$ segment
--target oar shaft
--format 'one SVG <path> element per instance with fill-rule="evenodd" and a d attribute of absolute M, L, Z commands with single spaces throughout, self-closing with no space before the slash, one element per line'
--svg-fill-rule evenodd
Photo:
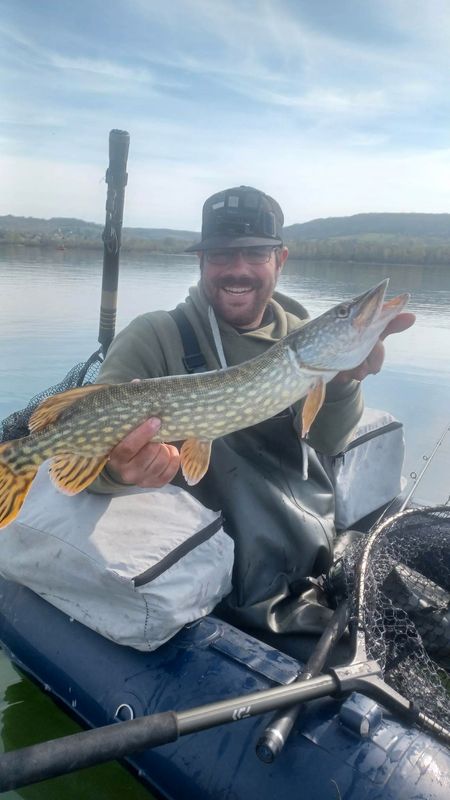
<path fill-rule="evenodd" d="M 127 131 L 111 130 L 109 138 L 109 166 L 106 173 L 106 182 L 108 186 L 106 205 L 106 219 L 103 235 L 104 247 L 102 287 L 99 330 L 99 341 L 105 355 L 114 336 L 116 318 L 119 264 L 125 191 L 127 180 L 127 174 L 126 170 L 129 146 L 129 135 Z"/>
<path fill-rule="evenodd" d="M 148 717 L 144 717 L 78 733 L 73 735 L 5 753 L 0 756 L 0 792 L 7 791 L 125 756 L 133 752 L 139 752 L 151 747 L 177 740 L 178 734 L 176 715 L 173 711 Z"/>
<path fill-rule="evenodd" d="M 252 694 L 199 707 L 177 714 L 177 719 L 180 736 L 209 728 L 221 724 L 233 722 L 245 718 L 260 715 L 278 708 L 284 708 L 297 701 L 302 702 L 332 694 L 337 689 L 337 680 L 327 674 L 316 678 L 304 684 L 295 683 L 258 692 Z"/>
<path fill-rule="evenodd" d="M 118 723 L 65 737 L 0 755 L 0 793 L 125 756 L 174 741 L 181 736 L 270 711 L 291 705 L 298 700 L 308 700 L 328 695 L 336 690 L 338 682 L 334 676 L 322 676 L 303 684 L 291 684 L 199 707 L 181 713 L 167 712 Z"/>
<path fill-rule="evenodd" d="M 315 677 L 321 672 L 332 649 L 343 634 L 347 625 L 349 613 L 348 608 L 348 603 L 345 599 L 336 610 L 328 623 L 297 681 L 298 683 L 308 681 Z M 282 750 L 292 730 L 299 715 L 304 707 L 304 702 L 284 710 L 277 710 L 256 746 L 256 752 L 259 758 L 265 763 L 272 763 Z"/>

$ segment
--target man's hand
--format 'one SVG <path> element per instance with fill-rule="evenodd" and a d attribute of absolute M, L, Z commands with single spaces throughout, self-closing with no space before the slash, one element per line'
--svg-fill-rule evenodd
<path fill-rule="evenodd" d="M 173 479 L 179 468 L 180 462 L 179 452 L 174 445 L 154 442 L 151 441 L 159 429 L 161 424 L 160 420 L 156 418 L 150 418 L 130 433 L 111 451 L 108 465 L 126 483 L 131 484 L 144 488 L 159 488 L 167 484 Z"/>
<path fill-rule="evenodd" d="M 352 370 L 343 371 L 337 374 L 332 382 L 339 383 L 345 383 L 351 380 L 361 381 L 370 374 L 377 374 L 381 369 L 385 355 L 385 350 L 383 340 L 389 335 L 406 330 L 414 324 L 416 318 L 414 313 L 409 312 L 404 312 L 397 315 L 387 326 L 380 336 L 374 347 L 365 360 L 357 367 Z"/>

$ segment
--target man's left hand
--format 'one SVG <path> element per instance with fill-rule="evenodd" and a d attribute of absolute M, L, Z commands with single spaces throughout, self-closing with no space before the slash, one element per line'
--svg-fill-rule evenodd
<path fill-rule="evenodd" d="M 385 350 L 383 341 L 387 336 L 404 331 L 411 327 L 414 323 L 416 318 L 414 313 L 409 312 L 402 312 L 390 322 L 380 336 L 374 347 L 365 360 L 357 367 L 351 370 L 342 371 L 336 375 L 332 382 L 339 383 L 345 383 L 354 380 L 361 381 L 370 374 L 377 374 L 381 369 L 385 355 Z"/>

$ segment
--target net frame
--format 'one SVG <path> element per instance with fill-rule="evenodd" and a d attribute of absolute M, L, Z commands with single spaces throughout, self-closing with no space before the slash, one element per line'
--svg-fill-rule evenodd
<path fill-rule="evenodd" d="M 438 506 L 431 508 L 422 507 L 407 509 L 387 519 L 345 552 L 340 560 L 345 578 L 345 593 L 350 598 L 349 622 L 353 640 L 353 663 L 377 662 L 384 685 L 408 702 L 407 712 L 416 723 L 435 733 L 450 745 L 450 679 L 446 667 L 450 651 L 450 506 Z M 424 618 L 435 612 L 441 615 L 446 646 L 440 656 L 444 663 L 438 663 L 432 656 L 420 619 L 421 611 Z M 416 614 L 410 604 L 414 592 L 398 592 L 391 576 L 399 569 L 416 589 Z M 424 588 L 435 594 L 436 602 L 434 606 L 423 602 Z"/>

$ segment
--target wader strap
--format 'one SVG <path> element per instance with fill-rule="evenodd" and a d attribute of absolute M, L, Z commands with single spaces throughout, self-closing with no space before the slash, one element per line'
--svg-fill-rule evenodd
<path fill-rule="evenodd" d="M 178 328 L 182 340 L 184 353 L 183 363 L 187 372 L 192 373 L 206 372 L 208 370 L 205 358 L 200 349 L 199 343 L 193 327 L 183 311 L 179 307 L 168 312 L 174 320 Z"/>

